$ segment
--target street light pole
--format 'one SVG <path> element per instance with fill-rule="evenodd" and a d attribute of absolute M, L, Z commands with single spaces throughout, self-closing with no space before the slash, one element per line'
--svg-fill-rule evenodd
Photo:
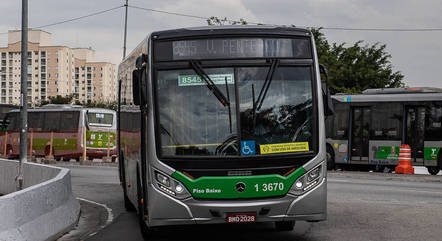
<path fill-rule="evenodd" d="M 20 147 L 19 166 L 19 170 L 17 178 L 17 189 L 20 190 L 23 188 L 23 165 L 27 160 L 27 93 L 28 57 L 28 0 L 22 0 L 22 12 L 21 51 L 21 85 L 20 108 L 20 117 L 21 121 L 20 134 Z"/>

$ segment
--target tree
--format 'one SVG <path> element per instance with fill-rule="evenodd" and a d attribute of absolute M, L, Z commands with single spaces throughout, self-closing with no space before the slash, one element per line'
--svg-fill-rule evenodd
<path fill-rule="evenodd" d="M 110 109 L 115 110 L 117 109 L 117 103 L 116 101 L 110 102 L 94 102 L 96 101 L 81 102 L 78 100 L 74 100 L 74 95 L 70 95 L 64 96 L 58 95 L 54 97 L 50 96 L 48 101 L 43 101 L 38 105 L 36 106 L 42 106 L 48 104 L 71 104 L 80 105 L 86 107 L 93 107 Z"/>
<path fill-rule="evenodd" d="M 223 19 L 218 18 L 218 17 L 213 16 L 206 20 L 209 26 L 210 25 L 216 25 L 220 26 L 228 24 L 233 25 L 246 25 L 248 24 L 247 21 L 241 18 L 239 21 L 233 20 L 228 20 L 226 17 Z"/>
<path fill-rule="evenodd" d="M 386 52 L 386 45 L 378 43 L 371 45 L 363 45 L 363 41 L 361 40 L 346 48 L 346 43 L 338 44 L 334 43 L 330 45 L 324 35 L 319 29 L 311 29 L 315 39 L 316 46 L 319 62 L 325 66 L 328 70 L 329 76 L 329 87 L 332 94 L 339 93 L 360 93 L 364 90 L 370 88 L 383 88 L 404 87 L 402 80 L 404 76 L 399 71 L 393 72 L 391 62 L 391 55 Z"/>
<path fill-rule="evenodd" d="M 323 64 L 328 69 L 329 79 L 329 86 L 331 94 L 342 93 L 361 93 L 363 90 L 371 88 L 392 88 L 403 87 L 406 85 L 401 80 L 405 77 L 398 71 L 394 72 L 390 61 L 391 55 L 387 53 L 385 44 L 376 43 L 372 45 L 364 44 L 361 40 L 346 48 L 347 43 L 335 44 L 337 43 L 329 44 L 325 36 L 321 31 L 321 27 L 317 29 L 313 28 L 311 30 L 315 39 L 317 52 L 319 59 L 319 63 Z M 213 16 L 206 20 L 209 25 L 223 25 L 227 24 L 238 25 L 248 25 L 247 21 L 243 19 L 239 21 L 233 21 L 226 18 L 223 19 Z"/>
<path fill-rule="evenodd" d="M 69 95 L 65 96 L 58 95 L 54 97 L 52 96 L 50 96 L 48 101 L 43 101 L 39 104 L 41 105 L 52 104 L 71 104 L 73 99 L 73 95 Z"/>

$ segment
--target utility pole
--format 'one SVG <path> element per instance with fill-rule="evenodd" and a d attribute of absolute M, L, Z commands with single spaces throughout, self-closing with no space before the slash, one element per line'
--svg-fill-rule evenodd
<path fill-rule="evenodd" d="M 117 118 L 117 135 L 118 139 L 117 140 L 118 150 L 121 150 L 120 140 L 121 134 L 120 128 L 121 128 L 120 118 L 121 108 L 121 92 L 122 82 L 120 78 L 118 78 L 118 99 Z M 124 35 L 123 54 L 123 60 L 126 56 L 126 51 L 127 31 L 127 27 L 128 7 L 128 0 L 125 0 L 125 18 Z M 119 151 L 118 156 L 119 158 L 121 154 Z M 119 165 L 122 164 L 119 160 Z M 120 180 L 121 182 L 121 178 L 120 176 Z"/>
<path fill-rule="evenodd" d="M 128 9 L 128 0 L 125 0 L 126 2 L 124 6 L 125 6 L 125 21 L 124 34 L 124 38 L 123 55 L 123 60 L 126 56 L 126 48 L 127 32 L 127 25 Z"/>
<path fill-rule="evenodd" d="M 17 189 L 20 190 L 23 188 L 23 166 L 27 159 L 27 96 L 27 92 L 28 58 L 28 0 L 22 0 L 22 20 L 21 43 L 21 85 L 20 108 L 20 117 L 21 121 L 20 134 L 20 147 L 19 166 L 19 170 L 17 178 Z"/>

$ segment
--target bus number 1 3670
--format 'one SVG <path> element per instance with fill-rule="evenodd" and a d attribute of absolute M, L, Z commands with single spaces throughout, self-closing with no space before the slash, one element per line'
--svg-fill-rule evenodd
<path fill-rule="evenodd" d="M 265 192 L 280 191 L 284 190 L 284 183 L 280 182 L 278 183 L 265 183 L 261 184 L 261 189 L 260 191 L 259 185 L 260 186 L 259 184 L 254 184 L 256 192 L 262 191 Z"/>

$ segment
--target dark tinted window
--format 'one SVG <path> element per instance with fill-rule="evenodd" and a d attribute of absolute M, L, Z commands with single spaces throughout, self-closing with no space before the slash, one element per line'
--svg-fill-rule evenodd
<path fill-rule="evenodd" d="M 41 131 L 44 127 L 45 120 L 44 119 L 44 112 L 29 112 L 28 115 L 28 127 L 30 130 L 37 131 Z"/>
<path fill-rule="evenodd" d="M 61 118 L 60 129 L 64 131 L 71 131 L 78 130 L 79 114 L 81 113 L 77 111 L 74 112 L 61 112 Z"/>
<path fill-rule="evenodd" d="M 121 130 L 124 131 L 139 131 L 140 129 L 140 112 L 121 112 Z"/>
<path fill-rule="evenodd" d="M 425 139 L 425 140 L 430 141 L 441 141 L 442 139 L 442 102 L 435 102 L 435 103 L 427 108 L 426 120 Z"/>
<path fill-rule="evenodd" d="M 14 113 L 10 113 L 8 116 L 5 124 L 7 124 L 7 131 L 14 131 L 18 130 L 19 126 L 20 126 L 19 119 L 19 113 L 17 112 L 12 112 Z"/>
<path fill-rule="evenodd" d="M 348 139 L 348 130 L 349 108 L 349 104 L 336 102 L 334 104 L 334 109 L 335 113 L 333 117 L 334 118 L 328 117 L 333 120 L 333 139 L 339 140 L 343 140 Z"/>
<path fill-rule="evenodd" d="M 61 116 L 60 112 L 46 112 L 45 115 L 45 122 L 43 126 L 43 130 L 46 131 L 58 131 L 60 126 L 60 120 L 61 122 L 60 116 Z"/>
<path fill-rule="evenodd" d="M 399 103 L 375 103 L 372 108 L 372 118 L 371 133 L 370 139 L 375 140 L 401 140 L 402 113 L 402 105 Z"/>

